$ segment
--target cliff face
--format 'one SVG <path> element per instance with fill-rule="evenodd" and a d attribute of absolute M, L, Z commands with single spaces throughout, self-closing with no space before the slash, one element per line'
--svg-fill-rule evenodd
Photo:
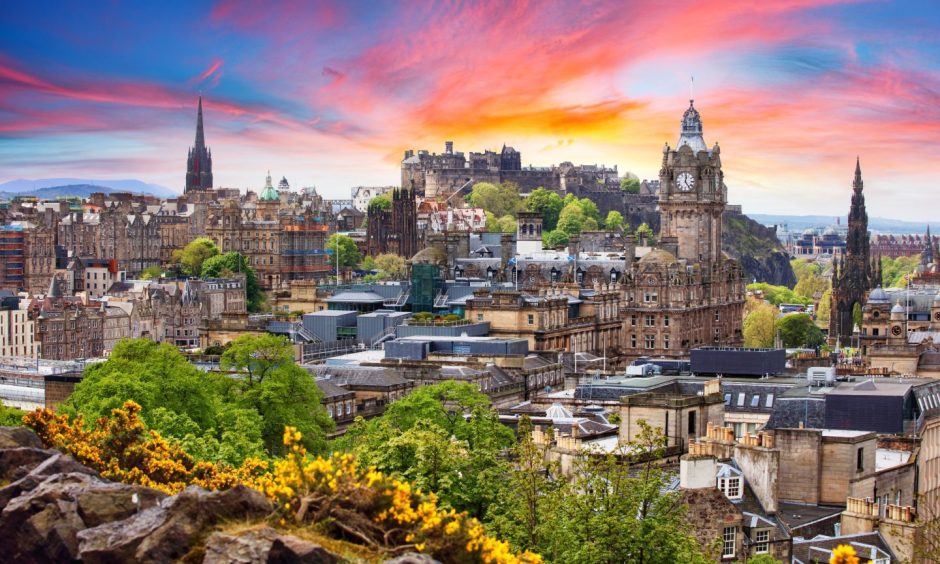
<path fill-rule="evenodd" d="M 792 287 L 796 284 L 796 277 L 790 265 L 788 254 L 777 238 L 773 229 L 762 225 L 744 215 L 738 214 L 724 214 L 723 219 L 722 250 L 740 262 L 744 271 L 748 284 L 755 281 L 778 285 Z"/>

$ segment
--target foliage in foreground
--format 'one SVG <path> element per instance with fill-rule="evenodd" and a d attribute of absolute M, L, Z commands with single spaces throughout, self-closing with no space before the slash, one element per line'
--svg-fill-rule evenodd
<path fill-rule="evenodd" d="M 221 360 L 223 369 L 239 374 L 238 378 L 203 372 L 189 363 L 183 355 L 169 344 L 157 344 L 147 339 L 123 340 L 118 343 L 107 361 L 89 367 L 61 411 L 73 416 L 82 414 L 87 422 L 106 416 L 130 399 L 142 407 L 140 414 L 148 429 L 159 431 L 168 441 L 179 445 L 195 459 L 236 465 L 246 458 L 284 454 L 280 435 L 287 424 L 300 428 L 305 435 L 305 447 L 315 451 L 325 448 L 325 433 L 332 428 L 332 423 L 321 404 L 322 394 L 310 374 L 293 362 L 292 347 L 281 337 L 272 335 L 252 336 L 239 337 L 225 349 Z"/>
<path fill-rule="evenodd" d="M 440 508 L 434 495 L 424 493 L 407 482 L 388 477 L 372 468 L 362 469 L 351 454 L 335 454 L 327 459 L 309 455 L 303 445 L 301 433 L 291 426 L 284 429 L 282 444 L 288 455 L 274 463 L 272 472 L 261 460 L 246 460 L 240 468 L 205 462 L 196 462 L 180 448 L 167 442 L 155 431 L 147 431 L 139 415 L 141 406 L 127 401 L 122 407 L 88 427 L 81 416 L 72 419 L 45 409 L 37 410 L 24 416 L 24 423 L 36 431 L 45 446 L 60 449 L 112 480 L 142 485 L 173 494 L 192 484 L 208 489 L 223 489 L 242 484 L 263 492 L 276 506 L 272 519 L 275 525 L 313 526 L 385 554 L 414 550 L 427 553 L 443 563 L 483 562 L 512 564 L 541 562 L 540 556 L 531 553 L 513 554 L 506 543 L 486 535 L 481 524 L 466 514 Z"/>

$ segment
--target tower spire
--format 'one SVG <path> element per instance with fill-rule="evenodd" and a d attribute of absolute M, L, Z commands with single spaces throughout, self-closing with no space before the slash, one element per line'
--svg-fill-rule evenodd
<path fill-rule="evenodd" d="M 187 160 L 187 169 L 185 191 L 209 189 L 213 184 L 211 155 L 205 143 L 202 99 L 201 94 L 198 99 L 197 120 L 194 146 L 190 149 Z"/>
<path fill-rule="evenodd" d="M 198 101 L 197 124 L 195 141 L 195 145 L 197 149 L 205 146 L 203 119 L 202 99 L 200 94 Z"/>

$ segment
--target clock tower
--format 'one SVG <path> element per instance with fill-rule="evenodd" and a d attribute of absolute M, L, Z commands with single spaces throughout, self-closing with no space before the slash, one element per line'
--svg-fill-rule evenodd
<path fill-rule="evenodd" d="M 721 255 L 721 220 L 727 199 L 720 159 L 720 150 L 717 143 L 709 150 L 704 140 L 701 117 L 690 99 L 690 105 L 683 115 L 679 140 L 675 150 L 666 145 L 663 150 L 663 159 L 660 174 L 660 191 L 661 239 L 671 238 L 678 243 L 678 258 L 694 262 L 718 263 Z"/>

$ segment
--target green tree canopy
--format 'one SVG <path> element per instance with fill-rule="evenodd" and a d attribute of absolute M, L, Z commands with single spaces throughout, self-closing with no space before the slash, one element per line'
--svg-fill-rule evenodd
<path fill-rule="evenodd" d="M 804 313 L 792 313 L 784 316 L 776 320 L 776 329 L 779 333 L 782 342 L 785 347 L 803 347 L 814 348 L 822 345 L 825 341 L 825 337 L 809 315 Z"/>
<path fill-rule="evenodd" d="M 141 272 L 140 277 L 143 280 L 156 280 L 161 278 L 163 271 L 159 266 L 154 265 L 146 268 Z"/>
<path fill-rule="evenodd" d="M 655 463 L 656 455 L 650 457 L 650 461 L 635 465 L 625 464 L 619 459 L 634 451 L 664 453 L 667 441 L 661 430 L 640 421 L 641 429 L 636 440 L 624 445 L 615 453 L 579 457 L 571 482 L 546 495 L 552 507 L 539 516 L 535 538 L 537 542 L 534 548 L 549 561 L 606 563 L 623 562 L 649 563 L 672 562 L 703 564 L 710 561 L 689 529 L 679 492 L 666 490 L 670 475 Z"/>
<path fill-rule="evenodd" d="M 392 204 L 390 196 L 387 194 L 382 194 L 371 199 L 367 208 L 367 212 L 370 214 L 382 211 L 387 211 L 391 210 Z"/>
<path fill-rule="evenodd" d="M 224 352 L 222 366 L 230 375 L 203 372 L 192 365 L 172 346 L 143 339 L 119 341 L 107 361 L 89 366 L 83 378 L 62 409 L 71 414 L 81 413 L 89 421 L 108 414 L 129 399 L 142 405 L 141 416 L 150 428 L 179 443 L 197 459 L 240 465 L 247 456 L 283 455 L 282 435 L 285 424 L 303 429 L 305 446 L 322 453 L 325 443 L 325 432 L 332 428 L 332 422 L 321 405 L 322 395 L 311 375 L 293 362 L 291 345 L 284 338 L 271 335 L 255 336 L 240 337 Z"/>
<path fill-rule="evenodd" d="M 190 242 L 184 247 L 173 252 L 171 260 L 175 263 L 180 264 L 183 273 L 190 276 L 200 276 L 202 272 L 203 263 L 208 259 L 220 254 L 220 250 L 213 240 L 207 237 L 200 237 Z"/>
<path fill-rule="evenodd" d="M 25 414 L 25 412 L 14 407 L 4 406 L 2 402 L 0 402 L 0 426 L 22 426 L 22 418 Z"/>
<path fill-rule="evenodd" d="M 582 207 L 575 202 L 573 202 L 565 206 L 561 212 L 559 218 L 557 229 L 562 231 L 569 235 L 578 234 L 584 229 L 585 217 Z"/>
<path fill-rule="evenodd" d="M 450 381 L 417 389 L 411 394 L 391 404 L 382 416 L 367 421 L 359 418 L 336 444 L 340 448 L 354 452 L 361 463 L 376 466 L 379 470 L 408 478 L 422 487 L 436 492 L 442 501 L 456 509 L 469 511 L 475 515 L 483 515 L 495 494 L 493 484 L 499 480 L 504 468 L 499 456 L 501 450 L 512 444 L 512 432 L 499 422 L 497 413 L 491 409 L 489 399 L 472 384 Z"/>
<path fill-rule="evenodd" d="M 525 201 L 526 209 L 533 212 L 538 212 L 542 214 L 543 222 L 543 232 L 551 231 L 556 228 L 560 213 L 564 206 L 562 199 L 558 194 L 540 187 L 533 191 Z"/>
<path fill-rule="evenodd" d="M 783 303 L 809 305 L 813 302 L 811 299 L 797 294 L 785 286 L 778 286 L 765 283 L 753 283 L 747 285 L 747 290 L 754 292 L 762 292 L 764 298 L 771 304 L 777 306 Z"/>
<path fill-rule="evenodd" d="M 254 270 L 245 256 L 238 252 L 234 251 L 210 257 L 202 263 L 201 278 L 210 278 L 228 277 L 239 273 L 244 274 L 246 278 L 246 291 L 247 309 L 251 312 L 260 311 L 264 303 L 264 296 Z"/>
<path fill-rule="evenodd" d="M 406 267 L 405 258 L 393 253 L 378 254 L 374 260 L 374 267 L 378 270 L 380 275 L 384 278 L 389 278 L 399 280 L 404 279 L 406 274 Z"/>
<path fill-rule="evenodd" d="M 884 287 L 897 287 L 901 288 L 907 286 L 907 279 L 920 263 L 920 256 L 890 258 L 883 255 L 882 260 L 882 281 Z"/>
<path fill-rule="evenodd" d="M 624 176 L 620 181 L 620 187 L 623 192 L 638 194 L 640 190 L 640 179 L 635 175 L 628 172 Z"/>
<path fill-rule="evenodd" d="M 599 225 L 601 219 L 599 210 L 596 204 L 590 199 L 585 197 L 578 200 L 578 204 L 581 208 L 584 214 L 585 219 L 594 219 L 595 225 Z"/>
<path fill-rule="evenodd" d="M 746 347 L 760 348 L 764 348 L 773 346 L 775 333 L 775 324 L 779 312 L 777 308 L 765 302 L 758 302 L 746 316 L 743 323 L 743 334 Z"/>
<path fill-rule="evenodd" d="M 646 241 L 647 245 L 651 245 L 655 244 L 655 235 L 653 229 L 649 225 L 645 223 L 641 223 L 636 230 L 636 235 L 637 239 L 641 242 Z"/>
<path fill-rule="evenodd" d="M 502 183 L 498 185 L 482 182 L 474 185 L 466 199 L 472 206 L 481 208 L 499 218 L 508 215 L 513 217 L 522 208 L 522 201 L 516 185 L 512 183 Z"/>
<path fill-rule="evenodd" d="M 560 229 L 557 229 L 550 232 L 543 232 L 542 238 L 543 240 L 543 248 L 548 249 L 553 249 L 562 246 L 566 246 L 569 242 L 569 237 L 568 233 Z"/>
<path fill-rule="evenodd" d="M 349 236 L 337 233 L 333 233 L 329 238 L 326 244 L 326 250 L 330 255 L 330 263 L 335 269 L 336 261 L 336 255 L 337 247 L 339 250 L 339 263 L 341 268 L 354 268 L 361 262 L 361 254 L 355 242 Z"/>
<path fill-rule="evenodd" d="M 608 214 L 604 222 L 605 228 L 609 230 L 617 230 L 622 228 L 624 223 L 624 219 L 622 214 L 615 210 L 611 210 Z"/>

